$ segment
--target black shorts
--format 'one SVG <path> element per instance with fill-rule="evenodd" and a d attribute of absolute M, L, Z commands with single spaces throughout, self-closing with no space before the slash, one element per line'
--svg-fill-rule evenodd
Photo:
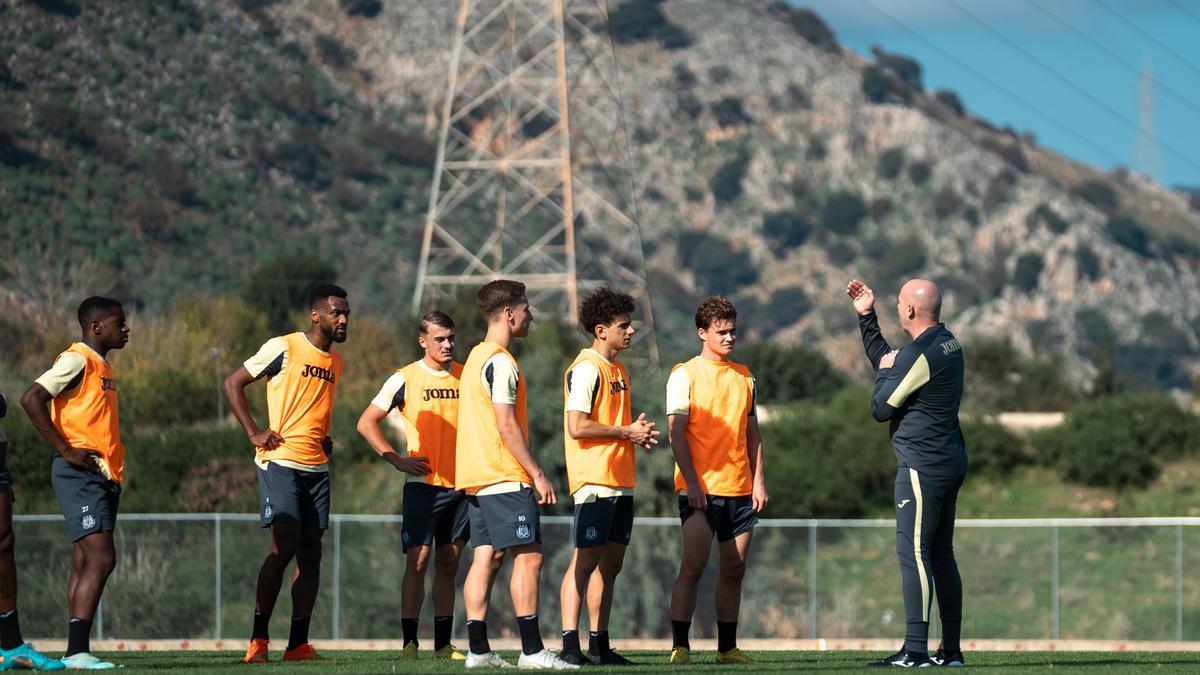
<path fill-rule="evenodd" d="M 751 496 L 727 497 L 708 495 L 708 505 L 705 511 L 706 521 L 719 542 L 727 541 L 753 529 L 758 520 L 758 513 L 754 510 Z M 681 522 L 686 522 L 695 510 L 689 505 L 687 496 L 679 495 L 678 500 Z"/>
<path fill-rule="evenodd" d="M 573 534 L 575 548 L 583 548 L 604 545 L 610 542 L 627 545 L 630 543 L 634 517 L 634 508 L 633 496 L 599 497 L 594 500 L 574 505 Z"/>
<path fill-rule="evenodd" d="M 2 432 L 0 432 L 0 492 L 9 492 L 12 486 L 12 478 L 11 473 L 7 465 L 7 461 L 6 457 L 7 453 L 7 443 Z"/>
<path fill-rule="evenodd" d="M 541 542 L 540 517 L 538 506 L 532 488 L 523 488 L 518 491 L 499 494 L 467 497 L 471 537 L 473 546 L 492 546 L 495 550 Z"/>
<path fill-rule="evenodd" d="M 469 537 L 470 530 L 466 496 L 461 492 L 448 488 L 417 482 L 407 482 L 403 491 L 403 514 L 402 537 L 403 550 L 407 552 L 410 547 L 433 546 L 439 548 L 457 541 L 466 541 Z"/>
<path fill-rule="evenodd" d="M 327 529 L 330 509 L 330 472 L 314 472 L 298 470 L 269 461 L 267 469 L 257 468 L 260 497 L 260 526 L 266 528 L 275 522 L 284 523 L 299 523 L 302 528 L 313 529 Z"/>
<path fill-rule="evenodd" d="M 52 461 L 51 482 L 65 517 L 72 542 L 97 532 L 115 530 L 121 489 L 120 485 L 103 477 L 98 473 L 75 467 L 60 456 L 55 456 Z"/>

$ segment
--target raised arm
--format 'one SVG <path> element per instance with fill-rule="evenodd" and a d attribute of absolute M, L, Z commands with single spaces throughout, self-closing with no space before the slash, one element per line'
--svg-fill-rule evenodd
<path fill-rule="evenodd" d="M 870 287 L 860 280 L 854 279 L 847 284 L 847 295 L 851 298 L 855 310 L 858 315 L 858 321 L 865 352 L 873 368 L 878 369 L 883 356 L 893 349 L 882 336 L 874 306 L 875 297 Z"/>

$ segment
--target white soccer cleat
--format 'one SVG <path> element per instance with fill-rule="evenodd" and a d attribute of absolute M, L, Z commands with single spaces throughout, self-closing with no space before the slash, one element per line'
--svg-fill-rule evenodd
<path fill-rule="evenodd" d="M 542 651 L 529 655 L 522 653 L 518 661 L 518 667 L 522 669 L 539 669 L 562 670 L 580 669 L 579 665 L 573 664 L 566 661 L 559 657 L 556 653 L 544 648 Z"/>
<path fill-rule="evenodd" d="M 468 651 L 465 663 L 465 668 L 514 668 L 513 664 L 506 661 L 497 653 L 492 651 L 485 654 L 477 654 Z"/>
<path fill-rule="evenodd" d="M 78 669 L 82 670 L 97 669 L 114 669 L 118 667 L 116 664 L 102 660 L 95 656 L 87 652 L 82 652 L 61 659 L 66 669 Z"/>

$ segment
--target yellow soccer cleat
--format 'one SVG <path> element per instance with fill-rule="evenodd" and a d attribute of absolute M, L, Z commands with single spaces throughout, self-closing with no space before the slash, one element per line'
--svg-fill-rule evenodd
<path fill-rule="evenodd" d="M 735 647 L 726 652 L 719 652 L 716 657 L 716 663 L 721 664 L 749 664 L 753 661 L 743 651 Z"/>
<path fill-rule="evenodd" d="M 414 660 L 418 658 L 418 645 L 414 642 L 408 642 L 403 647 L 400 653 L 400 658 L 403 660 Z"/>
<path fill-rule="evenodd" d="M 466 655 L 456 649 L 453 645 L 448 644 L 434 652 L 433 658 L 438 659 L 458 661 L 466 661 Z"/>
<path fill-rule="evenodd" d="M 668 663 L 674 665 L 688 664 L 690 661 L 690 650 L 686 647 L 674 647 L 671 652 Z"/>

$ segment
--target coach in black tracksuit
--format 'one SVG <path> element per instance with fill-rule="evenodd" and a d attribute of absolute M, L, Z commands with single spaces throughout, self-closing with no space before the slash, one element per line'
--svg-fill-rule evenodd
<path fill-rule="evenodd" d="M 960 643 L 962 603 L 962 585 L 952 546 L 957 495 L 967 472 L 966 448 L 957 417 L 963 391 L 964 363 L 961 344 L 940 321 L 941 291 L 931 280 L 910 280 L 900 291 L 897 307 L 901 326 L 913 339 L 895 351 L 884 339 L 879 328 L 872 290 L 856 279 L 846 287 L 859 315 L 859 325 L 867 357 L 877 370 L 871 404 L 875 420 L 889 423 L 889 433 L 898 465 L 895 487 L 897 546 L 907 620 L 905 646 L 898 653 L 871 665 L 916 666 L 929 659 L 927 640 L 932 593 L 936 591 L 942 626 L 942 646 L 932 658 L 935 664 L 963 665 Z"/>

